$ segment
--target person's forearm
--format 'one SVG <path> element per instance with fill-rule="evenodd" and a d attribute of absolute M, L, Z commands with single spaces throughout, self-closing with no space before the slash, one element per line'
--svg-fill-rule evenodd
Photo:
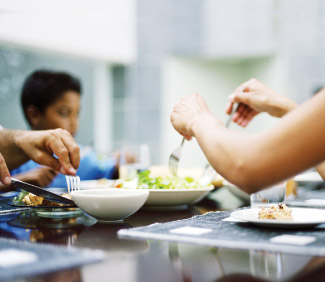
<path fill-rule="evenodd" d="M 277 98 L 269 102 L 271 106 L 269 107 L 272 108 L 272 111 L 270 111 L 270 114 L 275 117 L 282 117 L 294 109 L 298 107 L 298 105 L 293 101 L 286 97 L 278 95 L 280 96 L 276 97 Z"/>
<path fill-rule="evenodd" d="M 323 143 L 325 139 L 325 124 L 319 120 L 325 120 L 325 95 L 316 97 L 298 109 L 290 113 L 283 118 L 280 123 L 269 130 L 259 134 L 251 135 L 235 132 L 228 130 L 213 117 L 208 118 L 204 117 L 196 119 L 192 126 L 193 132 L 201 148 L 212 166 L 223 176 L 228 180 L 238 186 L 251 193 L 270 185 L 284 180 L 324 160 L 325 158 L 325 147 Z"/>
<path fill-rule="evenodd" d="M 13 169 L 19 166 L 24 163 L 29 159 L 27 155 L 21 150 L 17 143 L 17 141 L 19 138 L 21 131 L 17 130 L 10 130 L 2 129 L 4 130 L 0 130 L 0 151 L 2 154 L 5 160 L 9 170 Z"/>
<path fill-rule="evenodd" d="M 216 118 L 203 118 L 196 121 L 193 127 L 194 135 L 202 150 L 210 163 L 215 170 L 229 181 L 250 193 L 256 192 L 260 187 L 261 185 L 254 176 L 254 167 L 250 164 L 254 164 L 255 154 L 260 154 L 255 150 L 251 150 L 250 144 L 255 142 L 256 136 L 232 131 L 229 130 L 219 123 Z M 258 149 L 255 145 L 253 149 Z"/>
<path fill-rule="evenodd" d="M 315 167 L 317 171 L 325 182 L 325 161 L 321 163 Z"/>

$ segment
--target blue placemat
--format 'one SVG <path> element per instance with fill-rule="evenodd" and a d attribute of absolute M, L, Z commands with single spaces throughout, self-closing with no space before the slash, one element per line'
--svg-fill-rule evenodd
<path fill-rule="evenodd" d="M 64 270 L 81 266 L 82 265 L 101 261 L 104 257 L 104 252 L 97 250 L 83 250 L 70 247 L 66 248 L 61 246 L 50 245 L 35 243 L 25 242 L 1 238 L 0 239 L 0 281 L 12 279 L 24 278 L 56 271 L 60 270 Z"/>
<path fill-rule="evenodd" d="M 13 213 L 21 211 L 31 209 L 28 207 L 17 207 L 9 205 L 8 203 L 9 203 L 14 199 L 11 197 L 7 197 L 9 198 L 0 198 L 0 215 L 5 214 Z"/>
<path fill-rule="evenodd" d="M 143 227 L 124 229 L 118 231 L 119 237 L 129 237 L 141 239 L 150 239 L 176 241 L 180 242 L 230 248 L 251 249 L 307 255 L 316 255 L 325 256 L 325 223 L 316 227 L 308 229 L 275 229 L 256 226 L 248 223 L 242 222 L 229 221 L 230 212 L 211 212 L 187 219 L 165 223 L 158 223 Z M 303 242 L 307 239 L 313 239 L 313 241 L 307 242 Z M 275 241 L 279 239 L 283 239 L 281 243 Z"/>

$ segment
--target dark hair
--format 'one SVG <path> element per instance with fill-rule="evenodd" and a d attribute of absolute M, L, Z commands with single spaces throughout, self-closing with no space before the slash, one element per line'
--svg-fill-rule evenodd
<path fill-rule="evenodd" d="M 26 115 L 26 107 L 30 105 L 35 106 L 43 114 L 45 110 L 49 106 L 62 96 L 65 92 L 70 91 L 74 91 L 81 94 L 81 85 L 79 80 L 71 75 L 67 73 L 63 72 L 57 72 L 46 70 L 38 70 L 29 75 L 29 76 L 24 83 L 22 90 L 21 97 L 21 103 L 24 113 L 26 119 L 28 120 L 28 117 Z"/>

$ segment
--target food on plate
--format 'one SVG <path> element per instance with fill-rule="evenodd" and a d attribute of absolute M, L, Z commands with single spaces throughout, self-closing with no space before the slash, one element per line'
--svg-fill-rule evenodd
<path fill-rule="evenodd" d="M 48 200 L 43 197 L 35 195 L 26 191 L 22 190 L 14 200 L 15 203 L 18 204 L 32 206 L 47 206 L 60 207 L 69 206 L 69 205 L 52 201 Z M 71 195 L 67 193 L 62 193 L 61 196 L 66 198 L 72 200 L 72 199 Z"/>
<path fill-rule="evenodd" d="M 267 208 L 263 207 L 258 214 L 260 220 L 261 219 L 269 219 L 288 220 L 293 220 L 292 214 L 292 210 L 289 208 L 284 204 L 280 204 L 276 205 L 278 206 L 274 205 L 269 208 Z"/>
<path fill-rule="evenodd" d="M 183 178 L 172 176 L 165 176 L 151 177 L 149 170 L 138 172 L 137 179 L 132 179 L 128 181 L 122 180 L 117 180 L 114 185 L 114 187 L 119 188 L 127 188 L 150 189 L 194 189 L 212 187 L 212 185 L 202 185 L 199 181 L 192 179 L 194 178 L 188 177 Z"/>

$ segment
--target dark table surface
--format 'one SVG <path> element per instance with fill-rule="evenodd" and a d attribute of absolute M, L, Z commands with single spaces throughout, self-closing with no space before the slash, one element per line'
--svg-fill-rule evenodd
<path fill-rule="evenodd" d="M 218 202 L 218 196 L 213 195 L 210 199 L 206 199 L 194 206 L 171 208 L 144 208 L 120 223 L 101 223 L 83 214 L 74 217 L 58 219 L 52 218 L 44 218 L 36 214 L 35 210 L 23 211 L 14 214 L 0 215 L 0 237 L 65 246 L 73 246 L 78 248 L 99 249 L 105 252 L 105 259 L 99 263 L 84 266 L 80 268 L 26 278 L 27 281 L 135 281 L 141 282 L 192 281 L 259 281 L 263 279 L 270 281 L 281 281 L 285 280 L 302 281 L 322 281 L 320 277 L 325 277 L 325 257 L 312 257 L 305 255 L 295 255 L 262 251 L 229 249 L 152 240 L 119 239 L 116 232 L 123 228 L 145 226 L 157 222 L 167 222 L 182 219 L 222 209 Z M 221 190 L 219 197 L 224 198 L 225 194 Z"/>

